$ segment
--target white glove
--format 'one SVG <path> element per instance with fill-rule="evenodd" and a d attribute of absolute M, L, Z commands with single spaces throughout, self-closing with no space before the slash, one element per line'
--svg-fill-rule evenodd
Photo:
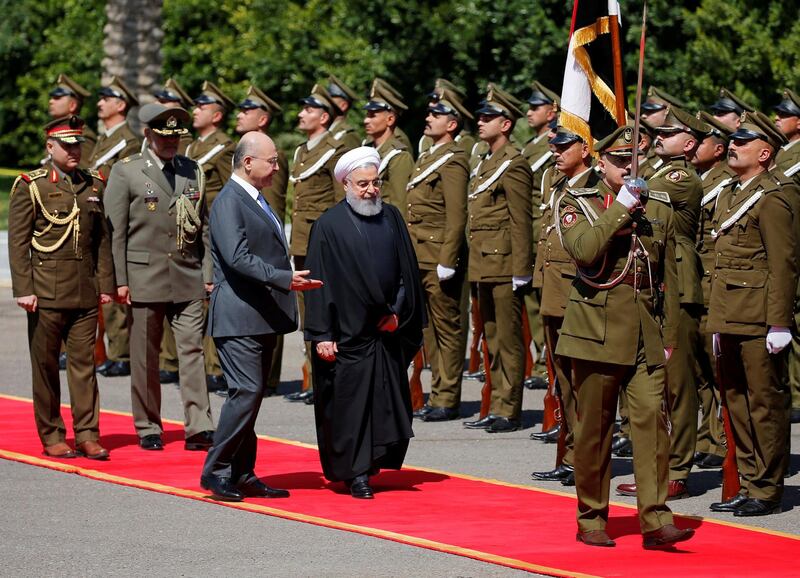
<path fill-rule="evenodd" d="M 455 275 L 456 271 L 455 269 L 451 268 L 441 265 L 437 265 L 437 273 L 439 281 L 443 281 L 447 280 L 451 278 Z"/>
<path fill-rule="evenodd" d="M 771 354 L 777 354 L 785 348 L 791 343 L 792 338 L 790 329 L 785 327 L 774 326 L 770 328 L 766 337 L 766 345 L 767 351 Z"/>
<path fill-rule="evenodd" d="M 617 200 L 626 207 L 629 211 L 641 205 L 640 198 L 642 193 L 647 191 L 647 186 L 643 179 L 636 178 L 638 179 L 628 179 L 622 187 L 617 195 Z"/>
<path fill-rule="evenodd" d="M 522 277 L 518 276 L 512 276 L 512 287 L 514 291 L 526 285 L 532 281 L 532 276 L 526 276 Z"/>
<path fill-rule="evenodd" d="M 715 332 L 712 336 L 712 352 L 714 357 L 719 357 L 721 353 L 720 340 L 720 334 Z"/>

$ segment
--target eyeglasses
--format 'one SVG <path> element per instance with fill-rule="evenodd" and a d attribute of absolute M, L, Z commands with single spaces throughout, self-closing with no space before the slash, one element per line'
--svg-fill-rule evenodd
<path fill-rule="evenodd" d="M 363 180 L 354 182 L 349 181 L 354 185 L 360 190 L 366 190 L 370 185 L 374 188 L 379 189 L 382 187 L 384 181 L 381 179 L 376 179 L 374 180 Z"/>
<path fill-rule="evenodd" d="M 279 158 L 276 154 L 276 156 L 269 158 L 265 158 L 254 156 L 250 157 L 256 159 L 263 160 L 268 163 L 274 166 L 278 165 Z"/>

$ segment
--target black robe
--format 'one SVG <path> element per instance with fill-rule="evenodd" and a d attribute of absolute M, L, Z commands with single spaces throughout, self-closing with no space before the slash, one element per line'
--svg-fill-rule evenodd
<path fill-rule="evenodd" d="M 305 293 L 305 339 L 312 342 L 335 341 L 338 348 L 335 362 L 321 361 L 312 345 L 316 427 L 321 462 L 325 477 L 331 481 L 341 481 L 382 468 L 400 469 L 413 431 L 407 368 L 422 344 L 422 329 L 425 318 L 423 296 L 415 254 L 403 218 L 395 207 L 384 203 L 381 217 L 363 217 L 356 214 L 344 200 L 324 213 L 312 227 L 305 266 L 313 277 L 323 280 L 324 287 Z M 395 312 L 401 321 L 394 333 L 380 332 L 377 328 L 379 318 Z M 394 248 L 395 254 L 385 254 Z"/>

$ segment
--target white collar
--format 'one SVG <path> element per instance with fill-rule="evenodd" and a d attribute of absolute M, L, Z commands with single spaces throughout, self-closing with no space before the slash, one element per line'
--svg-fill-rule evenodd
<path fill-rule="evenodd" d="M 568 180 L 568 185 L 570 186 L 574 186 L 578 181 L 582 177 L 594 168 L 590 166 L 585 170 L 580 173 L 569 179 Z"/>
<path fill-rule="evenodd" d="M 743 190 L 748 187 L 753 180 L 762 174 L 763 173 L 758 173 L 746 181 L 745 182 L 741 182 L 738 187 L 737 190 Z"/>
<path fill-rule="evenodd" d="M 788 150 L 798 143 L 799 141 L 800 143 L 800 138 L 798 138 L 794 140 L 789 142 L 781 147 L 784 150 Z"/>
<path fill-rule="evenodd" d="M 124 125 L 125 125 L 127 121 L 124 121 L 120 123 L 109 129 L 105 129 L 104 134 L 106 137 L 110 137 L 112 135 L 117 131 Z"/>
<path fill-rule="evenodd" d="M 320 143 L 328 132 L 327 130 L 322 133 L 314 137 L 309 139 L 306 144 L 308 150 L 311 151 L 316 145 Z"/>
<path fill-rule="evenodd" d="M 241 177 L 232 172 L 231 179 L 238 184 L 257 202 L 258 202 L 259 191 L 250 183 Z"/>

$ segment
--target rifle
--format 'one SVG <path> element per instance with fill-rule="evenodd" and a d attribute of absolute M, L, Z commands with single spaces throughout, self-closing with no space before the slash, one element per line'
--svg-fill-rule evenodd
<path fill-rule="evenodd" d="M 489 413 L 491 405 L 492 381 L 490 367 L 491 367 L 489 357 L 488 344 L 484 334 L 482 331 L 481 338 L 481 344 L 485 377 L 485 381 L 481 391 L 481 396 L 480 419 L 486 417 Z"/>
<path fill-rule="evenodd" d="M 472 338 L 469 349 L 469 357 L 468 372 L 472 374 L 476 373 L 480 371 L 481 363 L 481 337 L 483 334 L 483 323 L 480 314 L 477 295 L 472 291 L 471 301 L 471 310 Z"/>
<path fill-rule="evenodd" d="M 524 377 L 527 378 L 533 375 L 534 361 L 530 348 L 532 340 L 532 335 L 526 309 L 523 306 L 522 317 L 522 324 L 523 342 L 525 350 L 525 366 Z"/>
<path fill-rule="evenodd" d="M 548 378 L 548 386 L 543 400 L 544 406 L 542 426 L 542 433 L 551 430 L 560 422 L 559 415 L 560 408 L 559 397 L 556 390 L 556 376 L 552 360 L 550 355 L 549 348 L 545 344 L 545 359 Z"/>
<path fill-rule="evenodd" d="M 98 366 L 104 363 L 107 359 L 107 353 L 104 341 L 105 329 L 104 319 L 101 306 L 98 306 L 98 321 L 94 352 L 95 366 Z"/>
<path fill-rule="evenodd" d="M 414 357 L 412 364 L 412 374 L 409 380 L 409 384 L 411 395 L 412 410 L 416 411 L 423 407 L 424 403 L 424 396 L 421 381 L 421 375 L 425 362 L 425 351 L 423 345 Z"/>
<path fill-rule="evenodd" d="M 722 467 L 722 501 L 726 501 L 732 498 L 739 493 L 740 487 L 740 480 L 738 468 L 736 460 L 736 448 L 730 416 L 725 394 L 725 388 L 722 367 L 723 365 L 721 352 L 717 352 L 715 356 L 715 362 L 717 377 L 717 381 L 720 391 L 720 406 L 726 439 L 726 455 Z"/>

